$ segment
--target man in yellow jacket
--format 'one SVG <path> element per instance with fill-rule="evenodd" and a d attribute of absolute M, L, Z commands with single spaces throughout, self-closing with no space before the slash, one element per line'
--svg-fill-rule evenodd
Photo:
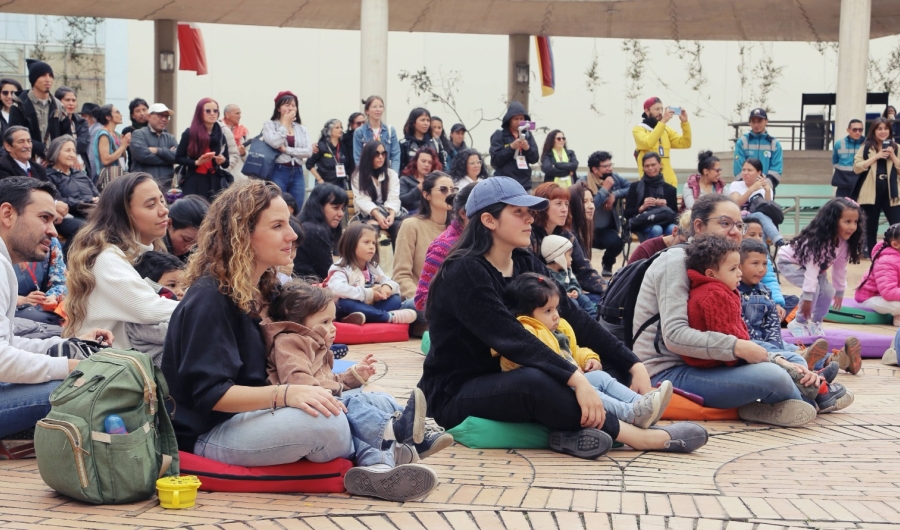
<path fill-rule="evenodd" d="M 691 147 L 691 130 L 686 111 L 681 109 L 679 117 L 682 123 L 682 135 L 665 124 L 676 114 L 671 108 L 664 108 L 660 98 L 652 97 L 644 102 L 643 121 L 632 129 L 636 147 L 635 155 L 639 174 L 643 177 L 643 169 L 640 162 L 646 153 L 652 151 L 657 152 L 661 159 L 662 171 L 666 183 L 678 188 L 677 178 L 670 161 L 670 149 L 685 149 Z"/>

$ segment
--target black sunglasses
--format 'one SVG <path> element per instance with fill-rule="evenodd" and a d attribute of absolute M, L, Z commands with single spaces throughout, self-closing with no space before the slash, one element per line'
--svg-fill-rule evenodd
<path fill-rule="evenodd" d="M 204 109 L 205 113 L 210 114 L 219 114 L 219 109 L 217 108 L 215 109 Z"/>
<path fill-rule="evenodd" d="M 443 194 L 453 193 L 457 193 L 459 190 L 459 188 L 455 186 L 450 187 L 446 186 L 440 186 L 436 188 Z"/>
<path fill-rule="evenodd" d="M 5 91 L 0 92 L 3 96 L 7 96 L 14 95 L 17 93 L 14 91 L 9 91 L 3 90 Z"/>
<path fill-rule="evenodd" d="M 376 151 L 374 156 L 377 157 L 385 157 L 386 155 L 386 151 Z"/>

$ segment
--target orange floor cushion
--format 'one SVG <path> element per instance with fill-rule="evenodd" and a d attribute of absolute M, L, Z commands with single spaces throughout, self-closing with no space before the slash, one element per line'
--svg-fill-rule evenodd
<path fill-rule="evenodd" d="M 725 409 L 719 409 L 704 407 L 679 395 L 673 395 L 667 408 L 661 418 L 662 420 L 681 421 L 703 421 L 726 420 L 739 420 L 737 408 Z"/>

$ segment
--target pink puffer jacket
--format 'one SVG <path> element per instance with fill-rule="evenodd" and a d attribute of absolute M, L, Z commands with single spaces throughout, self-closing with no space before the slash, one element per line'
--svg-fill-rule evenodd
<path fill-rule="evenodd" d="M 855 300 L 860 303 L 874 296 L 880 296 L 889 301 L 900 301 L 900 252 L 888 245 L 881 253 L 875 261 L 870 274 L 867 272 L 855 294 Z M 877 255 L 880 249 L 884 246 L 884 242 L 879 242 L 873 249 L 872 256 Z"/>

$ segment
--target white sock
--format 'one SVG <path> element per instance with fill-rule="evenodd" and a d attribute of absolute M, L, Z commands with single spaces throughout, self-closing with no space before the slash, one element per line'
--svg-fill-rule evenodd
<path fill-rule="evenodd" d="M 390 421 L 386 426 L 383 437 L 383 441 L 396 441 L 396 439 L 393 427 L 393 421 Z"/>

